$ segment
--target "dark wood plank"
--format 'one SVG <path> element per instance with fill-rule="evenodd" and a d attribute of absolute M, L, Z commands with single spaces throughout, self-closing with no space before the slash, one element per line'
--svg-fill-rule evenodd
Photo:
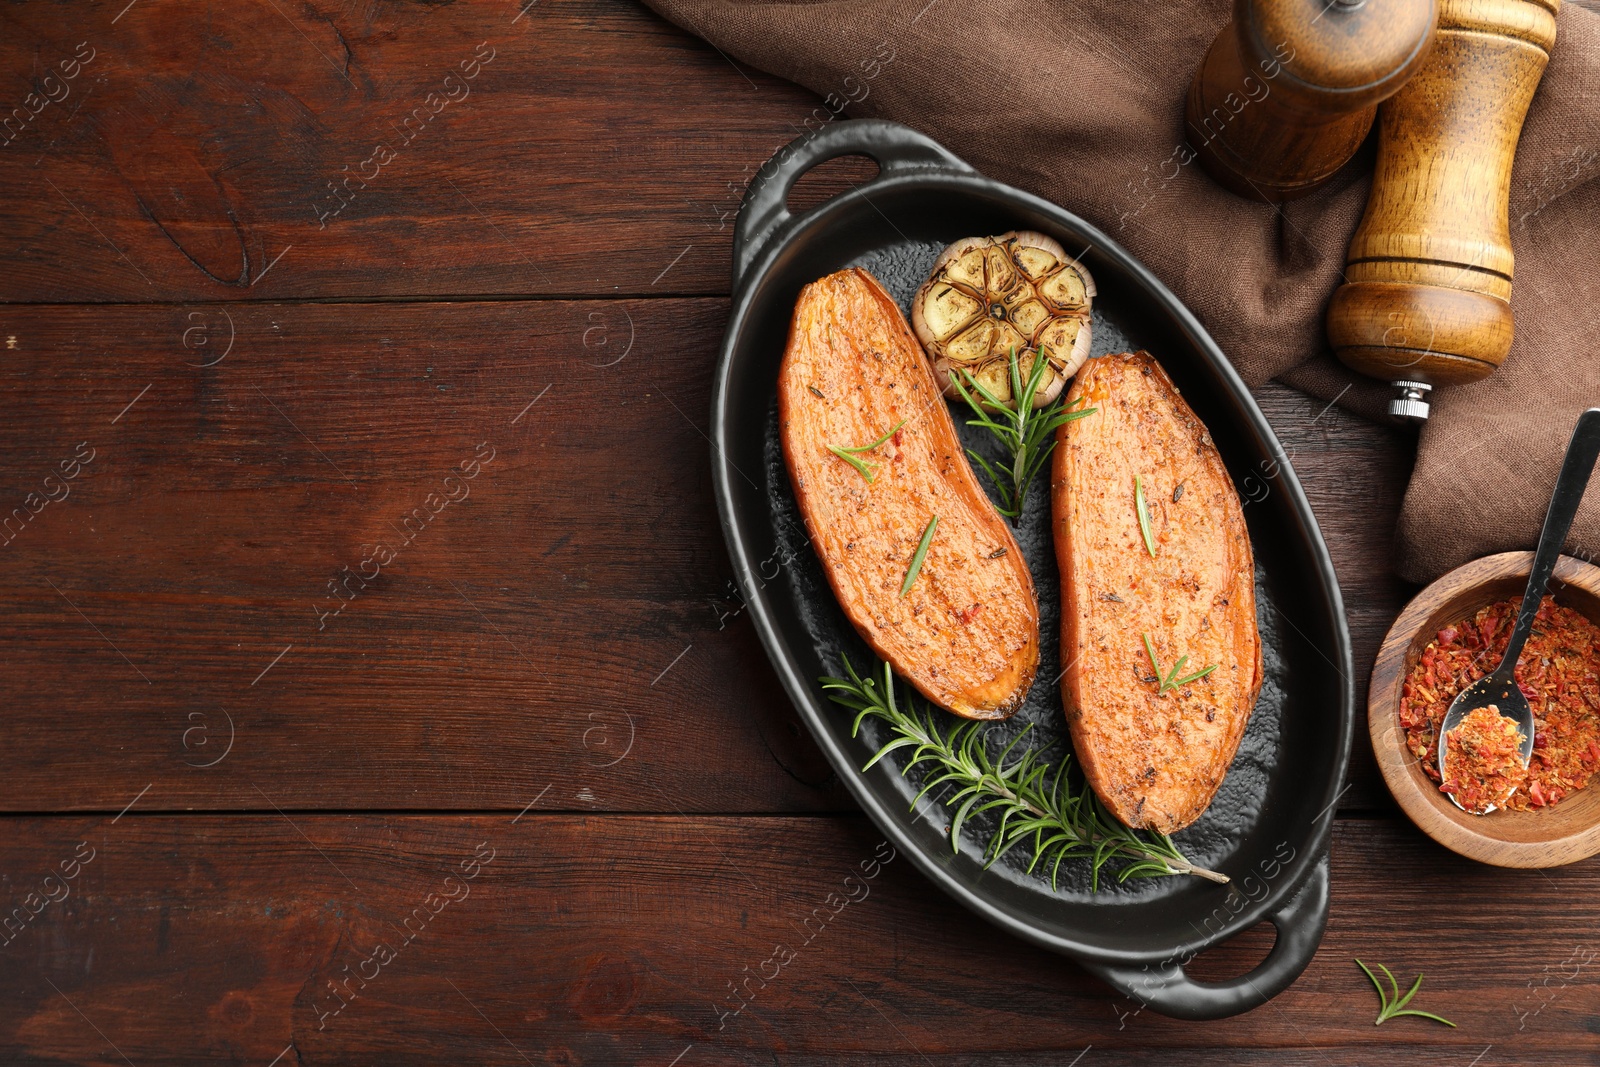
<path fill-rule="evenodd" d="M 150 803 L 169 808 L 521 808 L 549 785 L 544 807 L 716 811 L 834 809 L 851 803 L 802 732 L 727 584 L 729 573 L 710 488 L 706 425 L 712 356 L 726 311 L 723 300 L 512 303 L 11 309 L 0 315 L 17 344 L 0 373 L 10 412 L 0 428 L 5 528 L 0 546 L 0 683 L 7 708 L 0 731 L 7 758 L 0 805 L 11 810 L 106 808 L 154 781 Z M 209 322 L 216 329 L 205 346 L 184 333 Z"/>
<path fill-rule="evenodd" d="M 791 84 L 737 65 L 635 4 L 590 0 L 489 0 L 356 6 L 324 0 L 216 5 L 108 4 L 64 14 L 56 3 L 34 0 L 0 13 L 0 109 L 20 108 L 0 138 L 0 182 L 9 192 L 0 210 L 0 301 L 229 300 L 299 297 L 559 293 L 727 292 L 732 217 L 754 168 L 802 131 L 820 101 Z"/>
<path fill-rule="evenodd" d="M 6 1062 L 159 1063 L 321 1063 L 560 1062 L 682 1064 L 833 1063 L 861 1054 L 886 1063 L 1066 1064 L 1092 1044 L 1092 1063 L 1378 1063 L 1402 1056 L 1463 1067 L 1492 1045 L 1485 1063 L 1570 1064 L 1600 1057 L 1593 937 L 1600 913 L 1600 867 L 1593 862 L 1545 873 L 1491 870 L 1450 856 L 1396 822 L 1347 820 L 1336 831 L 1333 914 L 1324 947 L 1300 981 L 1270 1005 L 1229 1022 L 1179 1023 L 1137 1009 L 1064 960 L 997 933 L 942 898 L 902 856 L 874 867 L 879 838 L 861 818 L 491 817 L 157 816 L 8 819 L 0 854 L 10 907 L 40 910 L 10 934 L 0 981 L 0 1055 Z M 1415 1004 L 1455 1020 L 1458 1030 L 1408 1018 L 1373 1027 L 1376 1000 L 1353 957 L 1428 976 Z M 1212 977 L 1246 969 L 1266 946 L 1261 939 L 1203 960 Z M 46 874 L 87 848 L 94 856 L 73 881 L 48 883 L 63 902 L 42 904 Z"/>
<path fill-rule="evenodd" d="M 1358 725 L 1348 782 L 1350 787 L 1340 802 L 1343 809 L 1377 809 L 1398 812 L 1377 769 L 1366 735 L 1365 710 L 1373 663 L 1390 623 L 1419 587 L 1403 582 L 1393 572 L 1394 534 L 1415 454 L 1415 435 L 1411 431 L 1379 425 L 1291 389 L 1271 384 L 1254 392 L 1302 482 L 1334 561 L 1351 632 Z"/>

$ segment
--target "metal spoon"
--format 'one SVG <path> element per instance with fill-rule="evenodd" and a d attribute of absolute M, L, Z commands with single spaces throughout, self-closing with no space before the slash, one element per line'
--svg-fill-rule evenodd
<path fill-rule="evenodd" d="M 1515 680 L 1515 668 L 1600 451 L 1600 408 L 1591 408 L 1580 414 L 1558 476 L 1519 611 L 1504 657 L 1496 670 L 1470 685 L 1453 700 L 1440 727 L 1437 758 L 1441 780 L 1445 779 L 1446 737 L 1474 709 L 1492 706 L 1515 723 L 1523 739 L 1518 753 L 1525 768 L 1534 748 L 1534 721 L 1530 706 Z M 1489 805 L 1482 814 L 1496 810 L 1497 805 Z M 1448 796 L 1461 808 L 1453 793 Z M 1507 801 L 1515 789 L 1499 802 Z"/>

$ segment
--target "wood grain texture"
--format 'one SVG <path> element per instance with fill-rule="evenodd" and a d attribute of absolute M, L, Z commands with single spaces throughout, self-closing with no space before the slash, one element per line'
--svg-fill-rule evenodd
<path fill-rule="evenodd" d="M 816 99 L 797 87 L 733 63 L 636 5 L 594 0 L 484 1 L 353 6 L 325 0 L 267 0 L 203 7 L 159 3 L 109 4 L 69 12 L 43 1 L 8 6 L 0 18 L 0 117 L 24 109 L 0 137 L 0 301 L 214 300 L 533 293 L 726 292 L 732 222 L 745 184 L 761 163 L 815 119 Z"/>
<path fill-rule="evenodd" d="M 726 293 L 733 211 L 760 161 L 828 111 L 806 92 L 740 66 L 637 7 L 590 0 L 343 5 L 324 0 L 189 6 L 140 0 L 74 8 L 33 0 L 0 11 L 0 176 L 11 194 L 0 207 L 0 687 L 0 811 L 103 813 L 0 816 L 0 1063 L 708 1063 L 1065 1064 L 1217 1063 L 1322 1065 L 1433 1057 L 1445 1064 L 1593 1061 L 1595 865 L 1519 873 L 1469 865 L 1396 819 L 1342 818 L 1335 829 L 1334 912 L 1322 953 L 1296 985 L 1266 1008 L 1223 1024 L 1178 1024 L 1116 997 L 1068 962 L 1001 937 L 935 894 L 902 857 L 861 883 L 880 839 L 861 817 L 794 817 L 854 808 L 780 691 L 728 580 L 706 465 L 705 414 L 725 300 L 614 298 Z M 1257 391 L 1305 485 L 1340 571 L 1360 677 L 1409 590 L 1390 574 L 1390 538 L 1409 467 L 1409 439 L 1275 385 Z M 1373 997 L 1350 956 L 1429 974 L 1420 1002 L 1463 1023 L 1457 1032 L 1409 1019 L 1372 1028 Z M 1393 811 L 1366 746 L 1359 746 L 1341 809 Z M 1248 969 L 1271 940 L 1259 930 L 1195 961 L 1194 973 L 1218 978 Z M 870 174 L 860 162 L 818 169 L 792 199 L 812 203 Z M 1501 927 L 1484 899 L 1528 899 Z M 778 942 L 796 952 L 766 984 Z M 1266 470 L 1252 493 L 1280 491 Z"/>
<path fill-rule="evenodd" d="M 1510 301 L 1513 260 L 1508 221 L 1512 163 L 1523 122 L 1555 42 L 1558 0 L 1441 0 L 1437 41 L 1415 78 L 1380 108 L 1378 159 L 1366 212 L 1349 248 L 1345 278 L 1327 311 L 1328 336 L 1340 359 L 1354 369 L 1379 378 L 1453 384 L 1485 378 L 1507 357 L 1514 337 Z"/>
<path fill-rule="evenodd" d="M 1406 1055 L 1465 1065 L 1492 1043 L 1496 1063 L 1568 1064 L 1600 1057 L 1600 1038 L 1584 1025 L 1600 1007 L 1593 969 L 1573 948 L 1591 945 L 1600 913 L 1600 867 L 1514 872 L 1477 867 L 1388 822 L 1343 821 L 1334 835 L 1333 910 L 1324 946 L 1305 974 L 1270 1006 L 1224 1023 L 1175 1023 L 1116 995 L 1066 960 L 997 933 L 940 896 L 860 818 L 701 819 L 527 815 L 490 817 L 156 816 L 10 819 L 0 853 L 8 907 L 20 907 L 52 868 L 87 845 L 94 857 L 11 937 L 0 979 L 0 1056 L 7 1062 L 149 1063 L 267 1064 L 288 1048 L 287 1063 L 624 1063 L 737 1064 L 771 1061 L 828 1063 L 866 1054 L 895 1063 L 1066 1063 L 1091 1044 L 1096 1063 L 1214 1064 L 1232 1048 L 1263 1049 L 1245 1062 L 1371 1063 Z M 1415 1005 L 1451 1017 L 1458 1029 L 1406 1018 L 1375 1028 L 1376 1000 L 1353 957 L 1428 976 Z M 1194 968 L 1216 978 L 1246 968 L 1267 946 L 1258 940 L 1208 953 Z M 1482 900 L 1517 898 L 1521 906 L 1498 913 Z"/>
<path fill-rule="evenodd" d="M 1386 783 L 1408 817 L 1439 843 L 1479 862 L 1519 868 L 1541 868 L 1577 862 L 1600 852 L 1600 791 L 1586 788 L 1547 810 L 1503 811 L 1484 816 L 1470 815 L 1449 802 L 1407 749 L 1406 732 L 1397 719 L 1403 686 L 1423 651 L 1442 628 L 1470 618 L 1491 603 L 1522 597 L 1532 564 L 1532 552 L 1509 552 L 1485 557 L 1449 572 L 1422 590 L 1397 618 L 1375 661 L 1368 701 L 1369 740 Z M 1562 555 L 1551 578 L 1550 594 L 1562 605 L 1600 623 L 1600 567 Z"/>
<path fill-rule="evenodd" d="M 671 301 L 0 309 L 0 329 L 18 341 L 0 372 L 9 412 L 0 425 L 0 683 L 7 709 L 0 732 L 7 759 L 0 808 L 115 808 L 149 782 L 161 807 L 520 808 L 553 781 L 545 806 L 657 811 L 809 809 L 849 805 L 779 689 L 732 592 L 712 500 L 705 433 L 713 352 L 727 308 L 722 300 Z M 60 490 L 46 482 L 83 442 L 94 454 Z M 225 762 L 197 769 L 221 754 L 231 720 L 237 739 Z M 458 470 L 493 451 L 472 478 Z"/>
<path fill-rule="evenodd" d="M 1358 695 L 1367 692 L 1372 665 L 1392 621 L 1418 587 L 1401 581 L 1393 572 L 1394 532 L 1411 468 L 1415 437 L 1413 431 L 1371 423 L 1327 403 L 1280 386 L 1271 386 L 1254 392 L 1300 479 L 1335 564 L 1350 631 L 1354 669 L 1352 688 Z M 1356 743 L 1346 778 L 1349 787 L 1339 803 L 1342 810 L 1394 811 L 1393 801 L 1374 763 L 1369 745 Z M 1261 471 L 1239 485 L 1248 515 L 1253 502 L 1278 489 L 1274 480 Z"/>
<path fill-rule="evenodd" d="M 1216 37 L 1191 81 L 1185 104 L 1185 135 L 1208 173 L 1231 192 L 1252 199 L 1276 203 L 1305 196 L 1323 185 L 1355 154 L 1373 124 L 1379 103 L 1400 89 L 1421 65 L 1431 47 L 1437 16 L 1437 0 L 1396 0 L 1374 4 L 1345 4 L 1324 0 L 1235 0 L 1232 20 Z"/>

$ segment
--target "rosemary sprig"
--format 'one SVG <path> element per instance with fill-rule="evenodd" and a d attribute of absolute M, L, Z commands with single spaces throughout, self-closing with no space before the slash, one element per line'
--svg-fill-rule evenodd
<path fill-rule="evenodd" d="M 829 450 L 856 468 L 870 485 L 875 481 L 875 468 L 858 458 L 858 454 L 868 452 L 879 447 L 889 440 L 908 420 L 903 419 L 878 439 L 866 445 L 851 447 L 828 445 Z"/>
<path fill-rule="evenodd" d="M 1053 769 L 1040 748 L 1017 749 L 1029 730 L 1024 730 L 997 755 L 990 755 L 987 734 L 976 721 L 961 722 L 945 732 L 931 706 L 919 707 L 911 694 L 897 695 L 895 679 L 887 664 L 882 665 L 881 677 L 862 678 L 845 657 L 846 678 L 822 678 L 822 685 L 833 701 L 856 712 L 853 737 L 869 717 L 882 720 L 889 728 L 891 739 L 862 767 L 864 772 L 898 749 L 911 749 L 911 757 L 900 772 L 904 776 L 920 765 L 928 765 L 924 785 L 911 807 L 942 785 L 956 787 L 942 802 L 955 810 L 949 830 L 952 850 L 958 850 L 960 832 L 972 816 L 990 810 L 1000 813 L 999 827 L 984 849 L 985 866 L 991 865 L 1018 844 L 1031 838 L 1034 854 L 1027 871 L 1048 864 L 1053 889 L 1057 888 L 1059 868 L 1066 859 L 1088 859 L 1092 864 L 1092 889 L 1097 892 L 1101 873 L 1108 863 L 1118 861 L 1117 880 L 1187 874 L 1226 884 L 1228 876 L 1190 863 L 1165 834 L 1129 829 L 1109 813 L 1087 785 L 1073 787 L 1069 778 L 1071 755 L 1064 755 Z"/>
<path fill-rule="evenodd" d="M 1401 997 L 1397 980 L 1387 967 L 1379 962 L 1378 967 L 1384 972 L 1390 984 L 1390 990 L 1387 994 L 1371 970 L 1357 958 L 1355 962 L 1371 981 L 1380 999 L 1380 1011 L 1373 1025 L 1380 1025 L 1392 1018 L 1405 1015 L 1424 1017 L 1454 1028 L 1457 1024 L 1431 1013 L 1405 1008 L 1418 991 L 1423 980 L 1423 974 L 1419 974 L 1407 993 Z"/>
<path fill-rule="evenodd" d="M 900 594 L 902 598 L 908 593 L 921 570 L 934 535 L 938 520 L 938 516 L 934 515 L 929 521 L 923 533 L 919 544 L 909 565 Z"/>
<path fill-rule="evenodd" d="M 1212 664 L 1199 671 L 1187 676 L 1180 674 L 1188 659 L 1187 655 L 1180 656 L 1169 673 L 1164 673 L 1159 663 L 1148 633 L 1142 633 L 1143 642 L 1158 681 L 1158 696 L 1171 690 L 1198 680 L 1217 669 L 1218 664 Z"/>
<path fill-rule="evenodd" d="M 966 424 L 987 429 L 1000 441 L 1012 458 L 1009 466 L 999 469 L 974 450 L 968 449 L 968 454 L 985 472 L 1001 498 L 996 510 L 1014 520 L 1021 516 L 1029 486 L 1055 447 L 1055 431 L 1062 425 L 1094 413 L 1098 409 L 1070 407 L 1061 396 L 1038 410 L 1032 405 L 1049 363 L 1042 354 L 1036 354 L 1026 382 L 1022 378 L 1018 353 L 1015 347 L 1011 348 L 1009 367 L 1015 406 L 1001 400 L 964 368 L 951 382 L 976 416 Z"/>
<path fill-rule="evenodd" d="M 1139 527 L 1147 551 L 1151 558 L 1155 558 L 1156 553 L 1151 530 L 1151 522 L 1141 476 L 1135 475 L 1134 481 L 1135 491 L 1135 501 Z"/>

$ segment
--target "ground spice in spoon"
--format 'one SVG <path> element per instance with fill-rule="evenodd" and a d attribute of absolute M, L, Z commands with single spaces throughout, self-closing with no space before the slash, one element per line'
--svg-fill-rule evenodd
<path fill-rule="evenodd" d="M 1538 810 L 1552 805 L 1585 787 L 1600 768 L 1600 625 L 1546 597 L 1542 602 L 1516 671 L 1517 681 L 1532 710 L 1535 723 L 1534 748 L 1524 787 L 1517 790 L 1505 805 L 1505 810 Z M 1488 605 L 1471 618 L 1443 628 L 1424 650 L 1404 684 L 1399 711 L 1400 724 L 1407 732 L 1407 748 L 1433 780 L 1440 781 L 1436 763 L 1438 730 L 1453 698 L 1471 683 L 1494 670 L 1504 652 L 1521 602 L 1518 597 Z"/>
<path fill-rule="evenodd" d="M 1525 783 L 1527 772 L 1521 763 L 1520 752 L 1523 737 L 1515 722 L 1501 715 L 1497 706 L 1490 705 L 1469 711 L 1455 728 L 1447 733 L 1442 791 L 1451 794 L 1462 808 L 1474 814 L 1484 814 L 1492 807 L 1503 807 L 1513 791 Z"/>

